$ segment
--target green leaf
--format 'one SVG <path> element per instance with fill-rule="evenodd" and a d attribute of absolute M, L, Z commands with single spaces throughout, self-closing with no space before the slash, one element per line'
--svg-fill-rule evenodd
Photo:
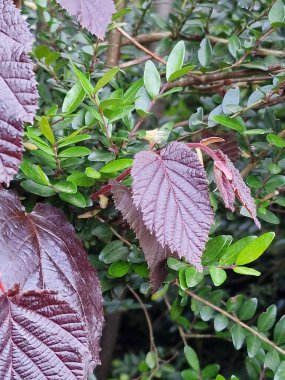
<path fill-rule="evenodd" d="M 210 41 L 206 38 L 205 38 L 201 41 L 200 46 L 198 52 L 198 59 L 202 67 L 207 67 L 210 65 L 212 58 L 212 49 Z"/>
<path fill-rule="evenodd" d="M 242 135 L 246 128 L 241 118 L 237 119 L 229 118 L 231 117 L 220 115 L 216 115 L 218 116 L 213 116 L 212 119 L 213 120 L 218 123 L 226 127 L 234 130 L 240 133 Z"/>
<path fill-rule="evenodd" d="M 59 197 L 64 201 L 73 205 L 77 207 L 82 208 L 86 207 L 87 202 L 83 195 L 80 193 L 78 192 L 75 194 L 59 193 Z"/>
<path fill-rule="evenodd" d="M 280 358 L 278 352 L 274 349 L 273 349 L 266 353 L 264 362 L 264 366 L 265 368 L 269 368 L 274 372 L 275 372 L 280 364 Z"/>
<path fill-rule="evenodd" d="M 217 364 L 210 364 L 212 365 L 207 365 L 202 371 L 202 376 L 203 380 L 204 378 L 209 379 L 207 378 L 212 378 L 217 375 L 220 369 L 220 366 Z"/>
<path fill-rule="evenodd" d="M 72 144 L 75 144 L 79 142 L 86 141 L 91 139 L 91 136 L 86 134 L 81 134 L 67 138 L 56 146 L 58 146 L 58 149 L 60 149 L 66 146 L 68 146 Z"/>
<path fill-rule="evenodd" d="M 148 367 L 148 368 L 153 369 L 156 367 L 157 363 L 157 358 L 155 352 L 150 351 L 150 352 L 147 353 L 146 358 L 145 360 Z"/>
<path fill-rule="evenodd" d="M 55 138 L 52 130 L 49 123 L 48 119 L 44 116 L 42 116 L 39 123 L 40 127 L 41 130 L 43 134 L 49 142 L 53 145 L 55 144 Z"/>
<path fill-rule="evenodd" d="M 275 305 L 272 305 L 268 307 L 265 312 L 261 313 L 257 321 L 257 324 L 258 330 L 262 332 L 266 332 L 270 329 L 271 329 L 275 322 L 276 317 L 277 313 L 277 309 Z"/>
<path fill-rule="evenodd" d="M 189 346 L 185 346 L 184 349 L 184 353 L 187 361 L 190 366 L 197 372 L 199 372 L 200 368 L 199 361 L 198 357 L 195 351 Z"/>
<path fill-rule="evenodd" d="M 248 245 L 248 243 L 257 238 L 256 236 L 249 236 L 239 240 L 230 246 L 225 252 L 222 256 L 219 262 L 220 267 L 221 266 L 225 266 L 234 264 L 237 256 L 242 249 Z"/>
<path fill-rule="evenodd" d="M 21 187 L 22 187 L 27 191 L 30 193 L 31 193 L 44 197 L 50 197 L 56 194 L 56 192 L 51 188 L 47 186 L 42 185 L 34 182 L 30 180 L 26 180 L 21 182 Z"/>
<path fill-rule="evenodd" d="M 177 271 L 178 271 L 183 268 L 184 269 L 188 268 L 189 266 L 189 265 L 181 261 L 176 259 L 177 258 L 169 257 L 167 260 L 167 266 L 171 269 Z"/>
<path fill-rule="evenodd" d="M 159 94 L 161 83 L 161 79 L 156 67 L 153 62 L 150 60 L 146 62 L 144 73 L 144 84 L 147 91 L 151 98 L 153 99 Z"/>
<path fill-rule="evenodd" d="M 87 167 L 85 171 L 85 172 L 88 177 L 93 179 L 97 179 L 101 178 L 101 173 L 96 170 L 95 169 L 91 167 Z"/>
<path fill-rule="evenodd" d="M 238 265 L 244 265 L 252 262 L 258 259 L 266 250 L 269 246 L 273 240 L 275 236 L 275 232 L 269 232 L 264 234 L 256 239 L 252 241 L 245 247 L 244 247 L 238 255 L 235 264 Z"/>
<path fill-rule="evenodd" d="M 67 180 L 73 183 L 74 185 L 82 187 L 92 187 L 95 183 L 94 179 L 87 176 L 86 173 L 76 172 L 74 172 L 74 173 L 67 177 Z"/>
<path fill-rule="evenodd" d="M 260 211 L 260 209 L 259 207 L 257 214 L 258 218 L 263 220 L 267 222 L 268 223 L 274 224 L 276 225 L 280 223 L 280 220 L 277 215 L 274 214 L 274 213 L 267 209 L 266 208 L 265 213 Z"/>
<path fill-rule="evenodd" d="M 115 67 L 111 69 L 102 76 L 97 83 L 94 89 L 94 93 L 96 93 L 102 88 L 106 85 L 115 77 L 119 70 L 120 69 Z"/>
<path fill-rule="evenodd" d="M 267 182 L 265 188 L 265 189 L 268 193 L 272 193 L 274 191 L 278 188 L 283 186 L 285 183 L 285 176 L 283 175 L 273 175 Z"/>
<path fill-rule="evenodd" d="M 188 65 L 190 66 L 186 66 L 176 71 L 171 74 L 168 80 L 168 82 L 171 82 L 185 75 L 191 71 L 195 68 L 195 65 Z"/>
<path fill-rule="evenodd" d="M 183 379 L 186 380 L 197 380 L 197 375 L 196 371 L 195 371 L 191 369 L 186 369 L 188 370 L 183 370 L 181 373 Z"/>
<path fill-rule="evenodd" d="M 280 148 L 284 148 L 285 146 L 285 140 L 279 136 L 277 135 L 272 134 L 268 134 L 266 137 L 268 141 L 269 142 L 275 146 Z"/>
<path fill-rule="evenodd" d="M 203 272 L 198 272 L 196 268 L 192 267 L 188 267 L 185 271 L 185 280 L 188 288 L 189 287 L 194 287 L 203 280 L 204 277 Z"/>
<path fill-rule="evenodd" d="M 166 68 L 166 76 L 168 82 L 169 80 L 171 75 L 181 69 L 184 61 L 185 53 L 185 45 L 183 41 L 179 41 L 175 46 L 171 52 L 168 58 Z"/>
<path fill-rule="evenodd" d="M 119 278 L 124 276 L 128 273 L 130 265 L 129 263 L 121 261 L 119 261 L 111 264 L 108 271 L 109 275 L 113 277 Z"/>
<path fill-rule="evenodd" d="M 233 57 L 236 58 L 238 57 L 238 53 L 241 48 L 242 48 L 240 40 L 237 36 L 233 34 L 229 39 L 228 42 L 228 48 Z"/>
<path fill-rule="evenodd" d="M 52 184 L 52 188 L 57 192 L 61 193 L 74 194 L 77 192 L 77 187 L 71 182 L 68 181 L 64 182 L 56 182 Z"/>
<path fill-rule="evenodd" d="M 71 64 L 76 75 L 81 84 L 82 87 L 86 94 L 92 99 L 92 98 L 94 91 L 92 84 L 90 82 L 82 72 L 71 62 Z"/>
<path fill-rule="evenodd" d="M 235 324 L 231 327 L 230 331 L 232 338 L 233 344 L 236 350 L 239 350 L 242 346 L 245 339 L 245 333 L 243 328 L 237 324 Z"/>
<path fill-rule="evenodd" d="M 26 176 L 29 179 L 39 184 L 47 186 L 50 184 L 49 179 L 40 167 L 41 166 L 35 165 L 30 161 L 24 158 L 22 163 L 21 163 L 20 167 L 22 171 Z"/>
<path fill-rule="evenodd" d="M 83 157 L 89 155 L 91 152 L 89 148 L 77 146 L 75 147 L 68 148 L 60 152 L 59 155 L 60 158 L 79 157 Z"/>
<path fill-rule="evenodd" d="M 280 345 L 285 343 L 285 314 L 278 322 L 275 327 L 273 333 L 274 340 L 277 345 Z"/>
<path fill-rule="evenodd" d="M 131 159 L 118 159 L 113 161 L 112 161 L 107 164 L 100 169 L 100 173 L 108 174 L 110 173 L 114 173 L 125 169 L 130 167 L 133 163 L 133 160 Z"/>
<path fill-rule="evenodd" d="M 215 331 L 219 332 L 224 330 L 229 324 L 229 321 L 227 317 L 221 314 L 217 314 L 215 317 L 214 322 L 214 327 Z"/>
<path fill-rule="evenodd" d="M 204 252 L 203 251 L 202 262 L 203 266 L 207 266 L 212 264 L 218 261 L 223 254 L 224 250 L 231 244 L 232 238 L 231 236 L 227 235 L 222 235 L 212 239 L 207 242 Z"/>
<path fill-rule="evenodd" d="M 129 252 L 127 246 L 126 248 L 120 240 L 115 240 L 106 245 L 101 252 L 99 256 L 99 259 L 106 264 L 110 264 L 114 262 L 121 261 L 125 261 L 127 258 Z"/>
<path fill-rule="evenodd" d="M 278 368 L 276 372 L 273 380 L 284 380 L 285 376 L 285 361 L 282 361 Z"/>
<path fill-rule="evenodd" d="M 269 22 L 273 28 L 277 28 L 283 26 L 284 24 L 285 13 L 284 10 L 284 5 L 282 0 L 277 0 L 272 7 L 269 12 L 268 16 Z"/>
<path fill-rule="evenodd" d="M 262 273 L 254 269 L 246 267 L 236 267 L 232 270 L 236 273 L 243 275 L 260 276 L 261 274 Z"/>
<path fill-rule="evenodd" d="M 219 286 L 225 282 L 227 278 L 227 276 L 226 271 L 220 268 L 214 267 L 210 267 L 209 271 L 210 273 L 211 278 L 215 286 Z"/>
<path fill-rule="evenodd" d="M 86 95 L 85 91 L 82 87 L 82 86 L 79 80 L 69 91 L 68 91 L 64 99 L 62 107 L 62 112 L 68 114 L 70 114 L 77 110 L 77 109 L 84 100 Z"/>
<path fill-rule="evenodd" d="M 258 336 L 251 334 L 252 335 L 248 335 L 248 336 L 246 339 L 247 348 L 248 356 L 251 358 L 256 356 L 260 349 L 262 344 L 262 342 L 259 338 Z"/>
<path fill-rule="evenodd" d="M 239 319 L 243 321 L 251 319 L 254 315 L 256 311 L 257 307 L 257 302 L 258 304 L 257 298 L 252 298 L 247 300 L 246 300 L 241 307 L 239 311 Z"/>

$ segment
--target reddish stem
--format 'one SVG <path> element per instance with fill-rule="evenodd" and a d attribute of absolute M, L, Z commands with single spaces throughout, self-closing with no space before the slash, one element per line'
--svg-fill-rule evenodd
<path fill-rule="evenodd" d="M 6 290 L 4 285 L 0 279 L 0 291 L 1 289 L 2 293 L 6 293 Z"/>
<path fill-rule="evenodd" d="M 111 189 L 111 185 L 107 184 L 96 192 L 94 193 L 90 196 L 91 200 L 94 200 L 101 195 L 107 194 Z M 131 172 L 131 168 L 129 168 L 126 170 L 115 179 L 118 182 L 120 182 L 126 178 L 130 173 Z"/>

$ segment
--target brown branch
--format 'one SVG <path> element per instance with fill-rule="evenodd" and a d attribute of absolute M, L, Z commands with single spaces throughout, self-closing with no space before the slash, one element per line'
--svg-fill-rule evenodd
<path fill-rule="evenodd" d="M 108 46 L 109 44 L 106 54 L 106 64 L 107 66 L 112 67 L 119 65 L 121 47 L 121 43 L 122 37 L 121 32 L 120 34 L 118 30 L 114 29 L 110 31 L 108 38 Z M 117 7 L 117 11 L 119 11 L 124 8 L 125 8 L 126 2 L 127 1 L 122 1 Z M 118 22 L 122 22 L 123 20 L 121 17 L 118 21 Z"/>
<path fill-rule="evenodd" d="M 22 0 L 13 0 L 16 7 L 20 9 L 21 8 Z"/>

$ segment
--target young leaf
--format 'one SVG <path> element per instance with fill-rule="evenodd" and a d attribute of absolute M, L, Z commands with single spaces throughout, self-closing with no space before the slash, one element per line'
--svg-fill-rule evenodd
<path fill-rule="evenodd" d="M 260 274 L 262 273 L 254 269 L 242 266 L 238 266 L 233 269 L 234 272 L 243 275 L 258 276 L 262 275 Z"/>
<path fill-rule="evenodd" d="M 245 265 L 254 261 L 258 259 L 265 251 L 269 246 L 273 240 L 275 236 L 275 232 L 269 232 L 267 233 L 266 233 L 254 240 L 244 247 L 238 255 L 235 264 L 238 265 Z"/>
<path fill-rule="evenodd" d="M 111 81 L 115 76 L 118 72 L 119 70 L 120 69 L 115 67 L 111 69 L 100 78 L 95 87 L 94 92 L 95 93 L 97 92 Z"/>
<path fill-rule="evenodd" d="M 233 211 L 234 211 L 234 201 L 236 196 L 249 212 L 257 227 L 259 228 L 261 227 L 256 215 L 256 206 L 254 200 L 251 195 L 250 190 L 245 183 L 242 178 L 239 171 L 237 170 L 227 156 L 219 150 L 215 152 L 221 161 L 214 163 L 214 170 L 215 180 L 218 188 L 224 200 L 226 207 Z M 220 162 L 228 169 L 231 174 L 232 178 L 228 179 L 224 172 L 222 172 L 219 166 L 219 162 Z"/>
<path fill-rule="evenodd" d="M 184 349 L 184 353 L 188 363 L 196 372 L 198 372 L 200 368 L 199 360 L 197 355 L 195 351 L 189 346 L 185 346 Z"/>
<path fill-rule="evenodd" d="M 210 273 L 210 275 L 215 286 L 219 286 L 225 282 L 227 278 L 227 276 L 226 271 L 221 268 L 214 267 L 210 267 L 209 271 Z"/>
<path fill-rule="evenodd" d="M 151 233 L 145 228 L 141 212 L 134 205 L 131 192 L 128 188 L 114 181 L 111 181 L 112 191 L 116 208 L 122 213 L 123 217 L 134 231 L 144 252 L 146 260 L 150 269 L 150 277 L 154 292 L 158 290 L 162 283 L 166 275 L 165 262 L 166 260 L 171 254 L 168 248 L 163 248 L 157 241 L 155 235 Z"/>
<path fill-rule="evenodd" d="M 63 378 L 73 380 L 86 379 L 93 367 L 88 346 L 87 334 L 82 317 L 64 300 L 57 297 L 56 292 L 48 291 L 32 291 L 24 293 L 18 293 L 14 288 L 10 295 L 6 293 L 0 297 L 0 333 L 1 337 L 0 346 L 1 356 L 0 379 L 11 379 L 17 377 L 23 379 Z M 11 355 L 12 352 L 17 354 Z"/>
<path fill-rule="evenodd" d="M 52 130 L 49 123 L 48 119 L 44 116 L 42 116 L 39 123 L 40 127 L 41 130 L 46 139 L 53 145 L 55 144 L 55 138 Z"/>
<path fill-rule="evenodd" d="M 181 69 L 184 61 L 185 51 L 185 46 L 184 41 L 179 41 L 175 46 L 171 52 L 168 58 L 166 68 L 166 77 L 169 82 L 171 75 Z"/>
<path fill-rule="evenodd" d="M 204 276 L 205 275 L 201 272 L 198 272 L 196 268 L 194 267 L 188 267 L 187 269 L 186 267 L 184 274 L 187 287 L 194 287 L 203 280 Z"/>
<path fill-rule="evenodd" d="M 55 208 L 47 204 L 38 204 L 30 214 L 26 213 L 20 202 L 19 198 L 11 192 L 1 190 L 0 195 L 0 266 L 1 278 L 7 289 L 12 288 L 16 282 L 20 285 L 23 291 L 33 289 L 49 289 L 58 291 L 59 296 L 81 315 L 90 333 L 88 337 L 90 349 L 96 362 L 99 363 L 99 342 L 101 334 L 103 320 L 101 291 L 96 273 L 87 260 L 87 256 L 71 225 L 67 222 L 63 214 Z M 20 249 L 21 255 L 17 254 Z M 14 239 L 10 238 L 12 233 Z"/>
<path fill-rule="evenodd" d="M 37 86 L 34 72 L 33 65 L 28 56 L 30 52 L 33 39 L 26 23 L 21 16 L 20 12 L 14 5 L 12 0 L 0 0 L 0 80 L 1 84 L 0 88 L 0 107 L 1 111 L 0 130 L 0 183 L 4 182 L 8 185 L 18 171 L 22 156 L 22 145 L 23 123 L 26 122 L 32 123 L 36 112 L 38 97 Z"/>
<path fill-rule="evenodd" d="M 134 203 L 142 213 L 144 222 L 148 230 L 156 235 L 159 243 L 164 247 L 169 247 L 172 253 L 177 253 L 180 258 L 184 257 L 199 270 L 202 270 L 201 261 L 201 256 L 207 240 L 210 227 L 213 221 L 213 213 L 210 203 L 205 171 L 196 154 L 181 143 L 173 142 L 161 151 L 159 155 L 149 151 L 144 151 L 136 154 L 131 174 L 133 178 L 133 195 Z"/>
<path fill-rule="evenodd" d="M 147 91 L 151 98 L 153 99 L 159 94 L 161 83 L 161 79 L 156 67 L 153 62 L 149 60 L 149 61 L 146 62 L 144 74 L 144 84 Z"/>
<path fill-rule="evenodd" d="M 117 172 L 125 169 L 131 166 L 133 162 L 133 160 L 131 159 L 118 159 L 108 163 L 100 169 L 100 173 L 104 173 L 107 174 Z"/>
<path fill-rule="evenodd" d="M 57 0 L 57 2 L 73 16 L 75 16 L 79 23 L 84 27 L 90 32 L 95 35 L 100 39 L 103 40 L 108 26 L 112 19 L 112 16 L 116 11 L 113 0 L 94 0 L 90 1 L 82 0 Z"/>
<path fill-rule="evenodd" d="M 212 57 L 212 49 L 210 41 L 206 38 L 205 38 L 201 41 L 200 46 L 200 47 L 198 51 L 198 58 L 201 65 L 201 66 L 206 67 L 207 67 L 210 65 Z"/>
<path fill-rule="evenodd" d="M 243 122 L 241 122 L 241 120 L 231 118 L 227 116 L 219 115 L 215 116 L 213 116 L 212 119 L 213 120 L 222 125 L 226 127 L 234 130 L 240 133 L 241 135 L 245 130 L 245 126 Z"/>
<path fill-rule="evenodd" d="M 62 107 L 62 112 L 65 113 L 70 114 L 74 112 L 84 100 L 86 94 L 79 80 L 67 93 L 64 99 L 64 101 Z"/>

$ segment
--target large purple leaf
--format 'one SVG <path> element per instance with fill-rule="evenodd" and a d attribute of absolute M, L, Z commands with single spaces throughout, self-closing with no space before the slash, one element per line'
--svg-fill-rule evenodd
<path fill-rule="evenodd" d="M 213 213 L 209 199 L 208 186 L 204 169 L 195 153 L 181 143 L 173 142 L 161 151 L 159 155 L 149 151 L 140 152 L 136 155 L 132 170 L 133 182 L 133 197 L 135 205 L 141 210 L 144 222 L 149 231 L 155 234 L 159 243 L 164 247 L 168 246 L 173 253 L 177 253 L 179 257 L 184 257 L 193 265 L 202 271 L 201 256 L 208 238 L 210 227 L 213 221 Z"/>
<path fill-rule="evenodd" d="M 159 289 L 166 275 L 165 262 L 168 256 L 173 256 L 167 246 L 164 249 L 158 242 L 155 235 L 150 233 L 145 226 L 142 217 L 141 211 L 136 208 L 133 202 L 131 190 L 115 181 L 110 181 L 111 187 L 116 208 L 122 213 L 123 217 L 134 231 L 140 243 L 150 270 L 150 278 L 152 286 L 154 292 Z"/>
<path fill-rule="evenodd" d="M 8 290 L 16 283 L 20 284 L 22 290 L 49 289 L 58 291 L 61 298 L 66 301 L 83 316 L 89 335 L 90 348 L 97 364 L 99 360 L 99 342 L 101 334 L 103 321 L 101 290 L 96 273 L 89 263 L 82 245 L 76 237 L 74 229 L 66 220 L 63 214 L 52 206 L 45 204 L 38 204 L 31 214 L 25 213 L 17 196 L 11 192 L 1 190 L 0 195 L 0 271 L 4 285 Z"/>
<path fill-rule="evenodd" d="M 261 227 L 257 217 L 256 207 L 254 199 L 252 198 L 250 190 L 243 180 L 241 176 L 239 171 L 235 168 L 233 164 L 227 156 L 221 151 L 219 150 L 215 152 L 220 161 L 230 172 L 232 176 L 232 179 L 227 178 L 216 163 L 214 165 L 214 171 L 216 183 L 219 190 L 224 200 L 226 207 L 233 211 L 234 211 L 234 204 L 235 198 L 236 196 L 249 212 L 257 227 L 259 228 Z"/>
<path fill-rule="evenodd" d="M 23 131 L 22 126 L 24 122 L 32 122 L 36 113 L 38 97 L 37 86 L 33 69 L 33 64 L 30 60 L 27 55 L 30 51 L 33 40 L 26 23 L 22 18 L 19 11 L 15 6 L 11 0 L 0 0 L 0 183 L 4 182 L 8 185 L 15 174 L 17 173 L 22 156 L 22 137 Z"/>
<path fill-rule="evenodd" d="M 106 30 L 112 19 L 112 15 L 116 12 L 115 6 L 113 0 L 57 0 L 58 3 L 64 8 L 73 16 L 75 16 L 79 23 L 84 27 L 90 32 L 95 35 L 102 40 L 103 40 L 105 36 Z"/>
<path fill-rule="evenodd" d="M 85 380 L 92 369 L 92 359 L 88 347 L 87 333 L 81 316 L 66 302 L 58 298 L 53 291 L 33 291 L 25 293 L 4 294 L 0 298 L 0 378 L 4 380 L 34 379 L 41 380 L 54 380 L 58 379 L 79 380 Z"/>

